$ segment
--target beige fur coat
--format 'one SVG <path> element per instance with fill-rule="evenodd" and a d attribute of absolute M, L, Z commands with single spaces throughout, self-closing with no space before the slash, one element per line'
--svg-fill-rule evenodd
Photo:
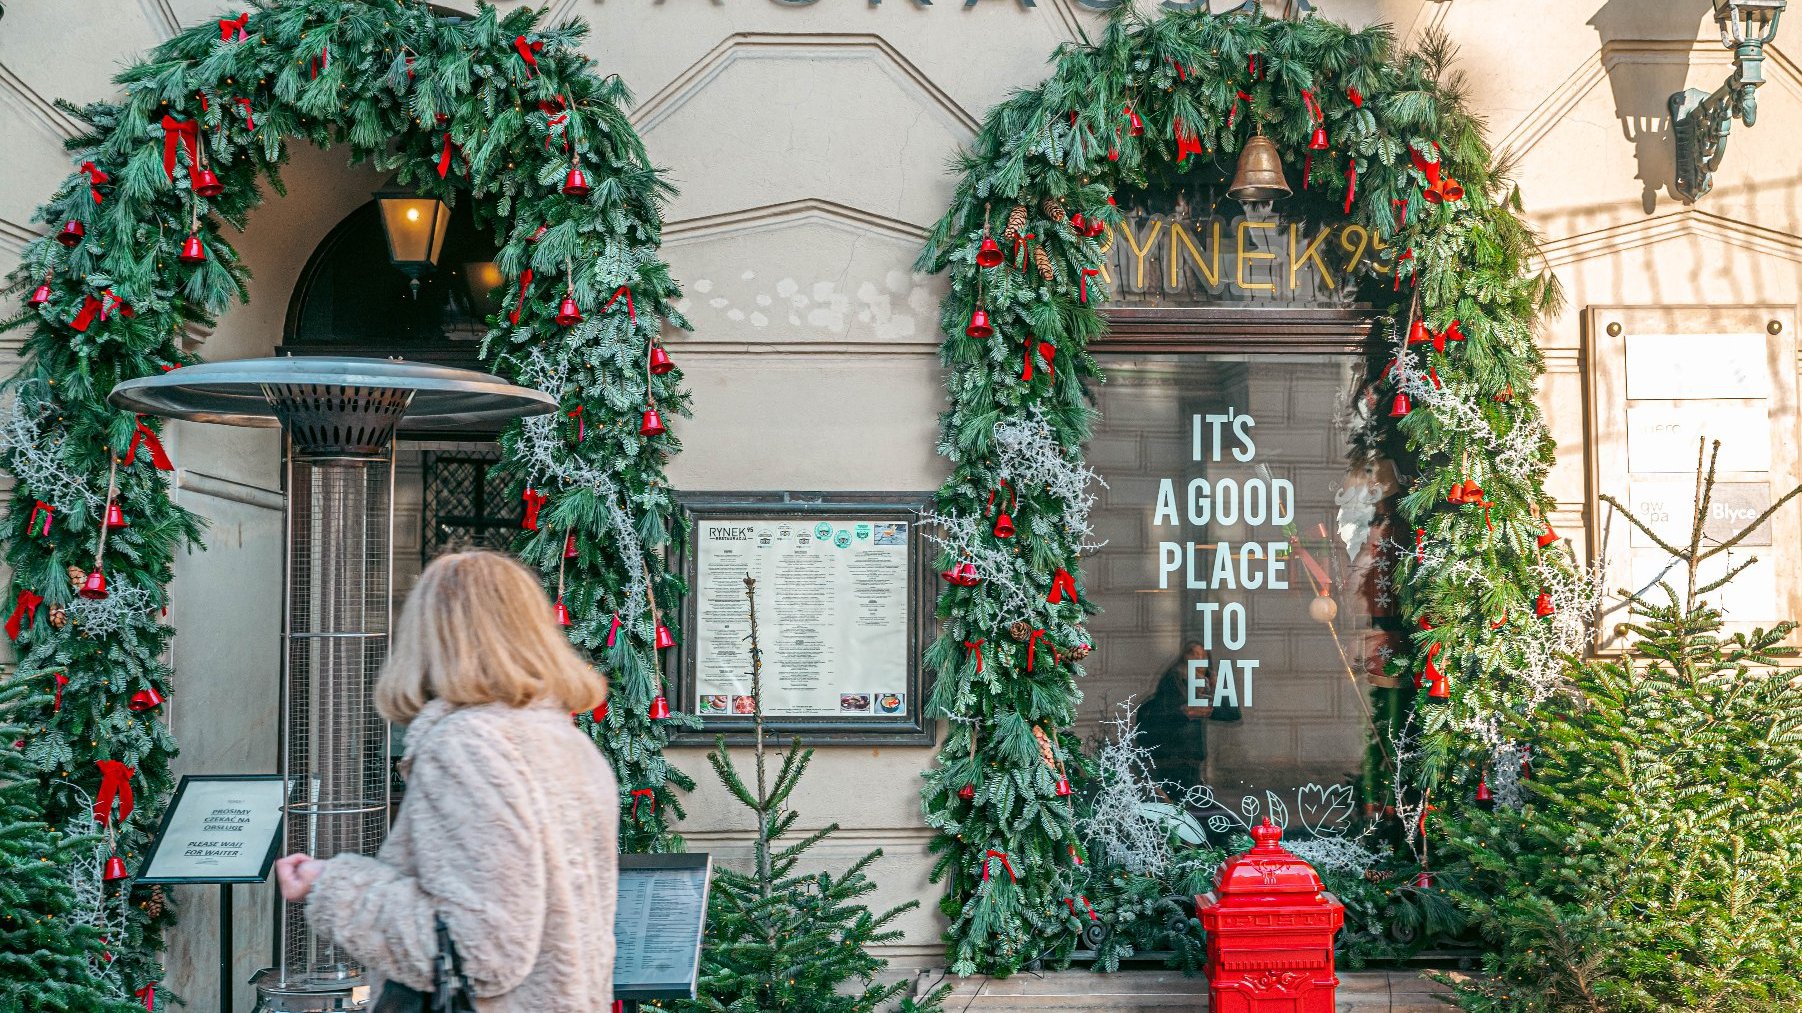
<path fill-rule="evenodd" d="M 429 988 L 435 951 L 434 912 L 444 914 L 482 1013 L 588 1013 L 610 1010 L 617 876 L 618 792 L 613 772 L 596 747 L 562 711 L 547 707 L 511 708 L 497 703 L 458 709 L 434 700 L 409 725 L 403 767 L 408 789 L 391 832 L 376 858 L 344 854 L 328 860 L 306 901 L 310 925 L 367 964 L 378 981 L 391 979 L 420 989 Z"/>

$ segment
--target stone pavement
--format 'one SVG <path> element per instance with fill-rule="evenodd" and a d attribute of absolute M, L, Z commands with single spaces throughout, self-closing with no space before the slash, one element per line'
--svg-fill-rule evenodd
<path fill-rule="evenodd" d="M 1026 972 L 1006 979 L 963 978 L 943 1007 L 947 1013 L 1040 1013 L 1044 1011 L 1157 1011 L 1161 1013 L 1208 1013 L 1209 1004 L 1206 980 L 1169 971 L 1125 971 L 1110 975 L 1074 970 L 1033 975 Z M 1447 990 L 1417 971 L 1340 972 L 1341 983 L 1337 995 L 1337 1013 L 1446 1013 L 1452 1009 L 1436 997 Z"/>

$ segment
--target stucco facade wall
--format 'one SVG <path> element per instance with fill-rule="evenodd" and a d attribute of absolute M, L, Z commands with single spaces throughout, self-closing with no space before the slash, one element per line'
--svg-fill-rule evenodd
<path fill-rule="evenodd" d="M 689 490 L 915 490 L 935 487 L 943 470 L 932 449 L 942 396 L 935 353 L 940 280 L 915 275 L 910 265 L 954 186 L 945 166 L 991 104 L 1041 78 L 1052 50 L 1098 22 L 1070 0 L 921 3 L 917 0 L 550 0 L 551 17 L 581 16 L 594 25 L 585 49 L 638 95 L 635 119 L 652 156 L 682 191 L 668 209 L 665 254 L 688 292 L 683 307 L 696 329 L 669 341 L 694 390 L 695 418 L 680 425 L 685 450 L 671 472 Z M 1545 234 L 1547 263 L 1564 284 L 1569 304 L 1542 329 L 1548 372 L 1541 398 L 1558 443 L 1555 527 L 1584 546 L 1593 464 L 1612 448 L 1586 444 L 1586 321 L 1606 321 L 1606 307 L 1664 307 L 1702 332 L 1712 304 L 1732 303 L 1793 321 L 1802 251 L 1801 74 L 1785 52 L 1802 28 L 1788 25 L 1769 54 L 1757 128 L 1736 127 L 1714 193 L 1692 208 L 1674 200 L 1666 96 L 1688 85 L 1711 90 L 1730 70 L 1702 0 L 1316 0 L 1323 15 L 1357 23 L 1388 21 L 1405 41 L 1443 31 L 1463 48 L 1460 66 L 1499 151 L 1514 162 L 1528 215 Z M 281 521 L 277 439 L 267 432 L 173 427 L 180 501 L 210 519 L 209 551 L 181 561 L 174 593 L 176 692 L 170 708 L 188 772 L 275 769 Z M 84 0 L 77 27 L 65 2 L 13 0 L 0 29 L 0 268 L 9 269 L 35 231 L 30 212 L 71 167 L 61 145 L 74 126 L 50 101 L 110 96 L 112 73 L 175 29 L 216 15 L 213 0 Z M 825 748 L 795 801 L 809 826 L 836 820 L 845 830 L 820 852 L 830 861 L 882 846 L 877 904 L 924 900 L 889 953 L 900 972 L 936 963 L 940 926 L 916 791 L 927 748 Z M 254 273 L 253 298 L 191 341 L 211 359 L 268 354 L 306 255 L 379 181 L 335 152 L 296 151 L 288 193 L 259 209 L 237 247 Z M 199 1008 L 213 1007 L 211 891 L 178 889 L 185 919 L 170 952 L 170 983 Z M 715 785 L 698 750 L 681 750 L 677 761 L 700 780 L 685 829 L 692 846 L 730 854 L 742 849 L 749 824 Z M 239 981 L 259 963 L 272 933 L 267 891 L 239 889 Z M 0 368 L 11 369 L 18 332 L 0 346 Z"/>

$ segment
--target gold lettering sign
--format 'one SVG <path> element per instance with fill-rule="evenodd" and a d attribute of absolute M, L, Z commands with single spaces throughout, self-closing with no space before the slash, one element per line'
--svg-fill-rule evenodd
<path fill-rule="evenodd" d="M 1380 237 L 1360 225 L 1350 222 L 1312 225 L 1275 219 L 1221 218 L 1188 219 L 1162 214 L 1132 216 L 1102 234 L 1101 278 L 1111 287 L 1114 305 L 1207 305 L 1227 303 L 1340 307 L 1357 301 L 1356 282 L 1360 274 L 1389 275 L 1393 261 Z"/>

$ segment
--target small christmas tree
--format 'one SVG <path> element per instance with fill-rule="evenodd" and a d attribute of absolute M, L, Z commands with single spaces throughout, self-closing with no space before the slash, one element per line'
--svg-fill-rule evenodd
<path fill-rule="evenodd" d="M 1664 582 L 1658 595 L 1628 594 L 1637 621 L 1627 626 L 1636 640 L 1626 658 L 1569 665 L 1570 691 L 1548 700 L 1519 731 L 1533 745 L 1522 806 L 1464 814 L 1451 828 L 1452 847 L 1468 863 L 1459 896 L 1495 947 L 1484 978 L 1460 984 L 1456 1004 L 1472 1013 L 1712 1011 L 1743 1013 L 1802 1009 L 1802 935 L 1796 932 L 1796 911 L 1802 908 L 1802 689 L 1778 660 L 1796 653 L 1782 644 L 1796 624 L 1725 634 L 1722 611 L 1705 599 L 1752 563 L 1729 564 L 1723 577 L 1706 583 L 1698 571 L 1704 560 L 1729 550 L 1802 489 L 1793 491 L 1737 534 L 1717 543 L 1704 532 L 1715 481 L 1714 461 L 1698 469 L 1697 501 L 1686 545 L 1671 545 L 1615 500 L 1603 497 L 1672 556 L 1686 579 L 1680 591 Z"/>
<path fill-rule="evenodd" d="M 866 871 L 883 854 L 880 849 L 869 852 L 840 874 L 795 872 L 803 855 L 838 830 L 836 822 L 791 841 L 786 839 L 799 814 L 785 805 L 811 762 L 812 752 L 795 740 L 772 780 L 769 776 L 761 706 L 761 657 L 757 642 L 754 579 L 747 577 L 754 728 L 755 790 L 742 777 L 721 739 L 708 759 L 731 794 L 755 814 L 757 828 L 753 866 L 747 873 L 721 866 L 714 873 L 697 1000 L 673 1004 L 677 1009 L 740 1013 L 872 1013 L 894 1002 L 897 1013 L 937 1013 L 948 985 L 919 1000 L 906 994 L 911 982 L 876 983 L 887 962 L 870 954 L 869 947 L 901 937 L 889 924 L 918 903 L 911 901 L 876 915 L 858 900 L 876 889 Z"/>
<path fill-rule="evenodd" d="M 10 686 L 0 686 L 0 1013 L 55 1011 L 61 1013 L 121 1013 L 138 1007 L 115 982 L 103 980 L 97 972 L 105 963 L 101 941 L 75 917 L 76 894 L 69 878 L 71 868 L 81 862 L 72 856 L 92 850 L 85 841 L 65 837 L 43 822 L 43 815 L 34 805 L 38 786 L 15 743 L 23 733 L 10 719 L 28 685 L 17 681 Z"/>

